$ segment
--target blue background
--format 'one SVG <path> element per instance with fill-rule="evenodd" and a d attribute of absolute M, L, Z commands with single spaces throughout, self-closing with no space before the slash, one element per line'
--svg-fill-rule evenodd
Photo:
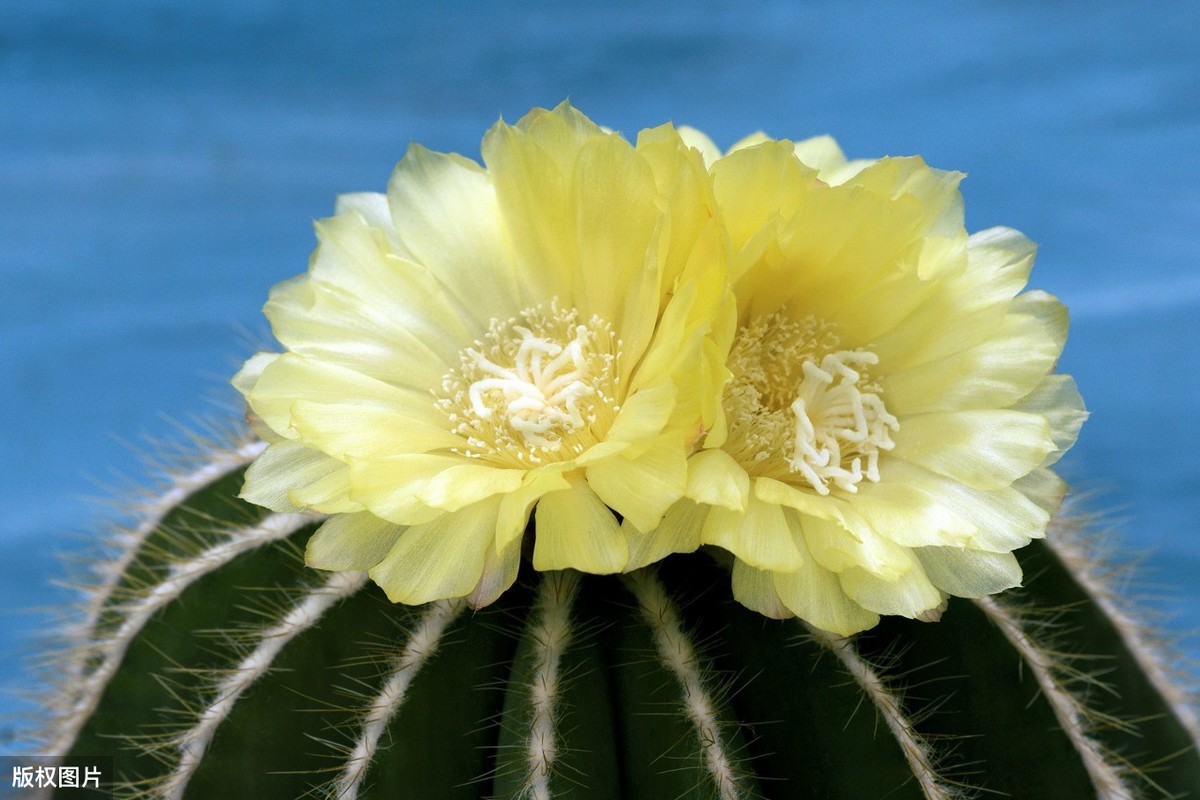
<path fill-rule="evenodd" d="M 964 170 L 968 228 L 1013 225 L 1043 245 L 1031 285 L 1057 293 L 1072 308 L 1073 326 L 1062 368 L 1076 375 L 1093 416 L 1062 469 L 1095 509 L 1119 521 L 1121 554 L 1146 554 L 1149 585 L 1180 631 L 1200 629 L 1200 378 L 1200 46 L 1200 4 L 1123 2 L 892 3 L 764 2 L 736 5 L 685 2 L 376 4 L 249 0 L 7 3 L 0 6 L 0 614 L 0 685 L 29 687 L 19 651 L 44 622 L 23 610 L 62 601 L 53 552 L 70 549 L 107 514 L 84 500 L 145 472 L 127 444 L 145 434 L 178 439 L 171 422 L 233 406 L 226 379 L 266 333 L 258 310 L 271 284 L 305 270 L 313 219 L 328 214 L 338 192 L 381 189 L 409 141 L 477 156 L 480 135 L 500 114 L 513 121 L 531 107 L 570 99 L 594 120 L 627 133 L 668 120 L 702 127 L 723 147 L 757 128 L 781 138 L 833 133 L 852 157 L 920 153 L 935 166 Z M 0 710 L 22 714 L 20 700 L 6 696 Z"/>

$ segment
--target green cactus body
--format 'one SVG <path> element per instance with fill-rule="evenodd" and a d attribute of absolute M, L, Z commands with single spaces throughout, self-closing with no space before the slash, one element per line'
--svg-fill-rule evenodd
<path fill-rule="evenodd" d="M 937 625 L 893 618 L 852 640 L 761 616 L 730 600 L 728 569 L 706 552 L 677 558 L 627 576 L 527 572 L 497 604 L 476 613 L 457 600 L 412 607 L 390 604 L 363 573 L 321 573 L 302 565 L 303 546 L 316 525 L 313 517 L 270 513 L 235 499 L 244 465 L 262 446 L 246 442 L 176 480 L 130 532 L 88 600 L 86 618 L 56 662 L 44 742 L 50 755 L 115 754 L 118 797 L 191 798 L 403 797 L 410 798 L 951 798 L 999 795 L 1021 798 L 1200 798 L 1199 725 L 1182 680 L 1174 680 L 1065 527 L 1020 552 L 1027 588 L 983 601 L 954 600 Z"/>

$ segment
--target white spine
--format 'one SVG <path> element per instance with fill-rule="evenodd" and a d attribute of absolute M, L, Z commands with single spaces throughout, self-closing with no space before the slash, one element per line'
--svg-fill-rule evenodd
<path fill-rule="evenodd" d="M 416 629 L 412 632 L 382 689 L 371 703 L 362 724 L 361 732 L 349 754 L 348 762 L 333 787 L 333 796 L 339 800 L 356 800 L 378 748 L 380 740 L 392 719 L 402 706 L 412 682 L 425 664 L 436 651 L 446 629 L 466 606 L 461 599 L 437 601 L 430 604 Z"/>
<path fill-rule="evenodd" d="M 738 800 L 746 796 L 740 784 L 721 733 L 712 697 L 706 689 L 703 673 L 696 666 L 697 657 L 688 635 L 684 632 L 678 612 L 661 584 L 647 568 L 625 576 L 624 580 L 638 601 L 643 619 L 651 629 L 659 660 L 676 678 L 682 690 L 685 714 L 695 730 L 697 739 L 704 756 L 705 766 L 721 800 Z"/>
<path fill-rule="evenodd" d="M 148 591 L 114 608 L 124 620 L 113 634 L 97 641 L 82 655 L 100 661 L 93 670 L 79 677 L 75 688 L 69 685 L 75 698 L 63 713 L 62 723 L 48 749 L 49 754 L 61 757 L 68 752 L 84 722 L 90 717 L 109 682 L 119 667 L 128 648 L 149 620 L 198 580 L 224 566 L 246 552 L 289 536 L 315 519 L 311 514 L 270 514 L 257 525 L 231 530 L 224 540 L 189 558 L 172 563 L 161 581 Z"/>
<path fill-rule="evenodd" d="M 860 655 L 851 640 L 816 628 L 805 623 L 808 632 L 815 641 L 829 650 L 836 656 L 858 685 L 872 701 L 898 743 L 913 773 L 927 800 L 951 800 L 959 794 L 945 785 L 934 768 L 931 750 L 926 742 L 922 739 L 905 713 L 898 697 L 886 684 L 874 667 Z"/>
<path fill-rule="evenodd" d="M 258 646 L 243 659 L 216 687 L 211 701 L 200 714 L 196 724 L 182 733 L 177 744 L 179 759 L 172 772 L 158 790 L 159 796 L 166 800 L 181 800 L 189 782 L 218 728 L 233 710 L 236 703 L 243 693 L 269 670 L 283 648 L 317 623 L 324 614 L 341 601 L 359 591 L 368 580 L 366 572 L 331 573 L 324 584 L 311 590 L 275 624 L 262 633 Z"/>
<path fill-rule="evenodd" d="M 572 630 L 570 615 L 579 584 L 579 577 L 575 572 L 565 571 L 547 574 L 540 586 L 537 602 L 537 620 L 532 632 L 535 642 L 535 663 L 530 690 L 532 706 L 531 728 L 526 750 L 527 762 L 527 793 L 530 800 L 551 800 L 550 777 L 558 749 L 555 726 L 555 715 L 561 680 L 560 663 L 562 655 L 571 642 Z"/>
<path fill-rule="evenodd" d="M 1120 596 L 1114 592 L 1108 581 L 1103 580 L 1104 560 L 1089 555 L 1083 548 L 1080 536 L 1061 535 L 1046 538 L 1046 543 L 1069 570 L 1073 577 L 1112 623 L 1130 653 L 1148 680 L 1172 709 L 1180 723 L 1189 734 L 1196 749 L 1200 752 L 1200 719 L 1194 697 L 1189 695 L 1186 689 L 1188 676 L 1173 676 L 1168 657 L 1164 657 L 1161 646 L 1141 623 L 1124 608 Z"/>
<path fill-rule="evenodd" d="M 1045 650 L 1031 639 L 1018 614 L 994 597 L 985 597 L 974 601 L 995 624 L 1021 657 L 1035 679 L 1043 695 L 1049 703 L 1059 724 L 1079 755 L 1097 793 L 1098 800 L 1133 800 L 1134 795 L 1122 779 L 1121 770 L 1106 754 L 1088 730 L 1086 710 L 1077 696 L 1061 682 Z"/>

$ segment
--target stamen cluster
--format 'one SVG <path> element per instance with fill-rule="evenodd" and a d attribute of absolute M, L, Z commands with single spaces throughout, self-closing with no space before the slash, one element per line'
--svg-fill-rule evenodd
<path fill-rule="evenodd" d="M 895 447 L 890 435 L 899 429 L 899 421 L 885 409 L 878 385 L 871 381 L 865 370 L 879 361 L 868 349 L 842 350 L 834 326 L 810 316 L 794 320 L 784 308 L 772 314 L 757 317 L 737 333 L 729 361 L 733 376 L 724 393 L 730 432 L 728 447 L 751 475 L 772 477 L 793 483 L 798 475 L 818 494 L 829 495 L 832 486 L 853 494 L 862 480 L 879 481 L 878 454 Z"/>
<path fill-rule="evenodd" d="M 564 309 L 554 300 L 502 321 L 492 320 L 487 335 L 462 351 L 460 366 L 444 375 L 440 392 L 435 393 L 437 406 L 446 414 L 453 431 L 468 442 L 460 454 L 473 458 L 489 458 L 526 466 L 571 458 L 599 440 L 619 408 L 617 400 L 619 341 L 608 322 L 594 316 L 582 325 L 575 309 Z"/>

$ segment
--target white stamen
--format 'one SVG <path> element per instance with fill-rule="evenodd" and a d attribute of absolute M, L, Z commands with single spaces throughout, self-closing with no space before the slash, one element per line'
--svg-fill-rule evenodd
<path fill-rule="evenodd" d="M 562 309 L 555 302 L 523 311 L 519 317 L 505 321 L 493 320 L 486 338 L 463 351 L 460 368 L 446 375 L 436 403 L 468 446 L 460 452 L 469 457 L 497 457 L 525 466 L 579 454 L 596 438 L 590 429 L 609 420 L 616 412 L 617 358 L 619 345 L 608 323 L 594 317 L 586 324 L 578 324 L 576 311 Z"/>

